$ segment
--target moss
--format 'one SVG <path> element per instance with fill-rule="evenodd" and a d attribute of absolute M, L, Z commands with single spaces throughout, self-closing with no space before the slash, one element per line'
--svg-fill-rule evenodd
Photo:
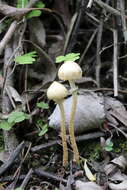
<path fill-rule="evenodd" d="M 113 140 L 114 144 L 113 148 L 113 152 L 118 153 L 126 153 L 127 151 L 127 139 L 123 138 L 125 137 L 120 137 L 118 138 Z"/>
<path fill-rule="evenodd" d="M 89 160 L 90 161 L 101 161 L 102 158 L 101 157 L 102 147 L 101 149 L 99 138 L 98 140 L 86 141 L 88 142 L 84 141 L 84 143 L 80 143 L 79 145 L 80 151 L 81 156 Z M 114 138 L 112 139 L 113 145 L 113 150 L 111 152 L 118 154 L 123 154 L 127 152 L 127 139 L 123 138 L 125 137 L 120 136 L 119 138 Z"/>
<path fill-rule="evenodd" d="M 84 142 L 84 145 L 83 143 L 79 146 L 81 151 L 79 152 L 81 152 L 81 156 L 91 161 L 95 161 L 100 160 L 101 156 L 100 157 L 101 152 L 101 148 L 99 140 L 97 141 L 94 140 L 91 142 L 92 141 Z"/>

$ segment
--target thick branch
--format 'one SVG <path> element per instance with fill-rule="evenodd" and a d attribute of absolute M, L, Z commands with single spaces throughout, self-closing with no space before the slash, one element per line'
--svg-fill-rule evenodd
<path fill-rule="evenodd" d="M 17 21 L 13 21 L 10 26 L 7 32 L 3 38 L 0 43 L 0 55 L 1 55 L 7 43 L 9 42 L 13 35 L 16 29 L 17 25 Z"/>

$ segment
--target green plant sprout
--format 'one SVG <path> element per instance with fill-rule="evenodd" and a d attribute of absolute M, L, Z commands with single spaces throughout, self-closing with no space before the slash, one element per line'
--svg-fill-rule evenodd
<path fill-rule="evenodd" d="M 38 136 L 42 136 L 46 134 L 48 131 L 49 126 L 42 120 L 40 118 L 36 123 L 37 128 L 38 126 L 39 131 Z"/>
<path fill-rule="evenodd" d="M 80 53 L 69 53 L 64 56 L 60 56 L 56 57 L 56 63 L 58 63 L 68 61 L 75 61 L 79 59 L 80 57 Z"/>
<path fill-rule="evenodd" d="M 113 143 L 110 138 L 106 140 L 104 150 L 108 151 L 109 152 L 113 150 Z"/>
<path fill-rule="evenodd" d="M 37 52 L 36 51 L 32 51 L 34 52 L 30 52 L 19 56 L 16 56 L 16 58 L 14 60 L 16 63 L 20 65 L 33 64 L 33 61 L 34 63 L 36 59 L 35 59 L 37 56 Z"/>
<path fill-rule="evenodd" d="M 36 104 L 38 108 L 45 109 L 49 109 L 49 105 L 46 103 L 42 101 L 43 102 L 39 102 Z"/>
<path fill-rule="evenodd" d="M 7 131 L 11 129 L 16 123 L 19 123 L 25 120 L 30 118 L 31 117 L 27 114 L 23 112 L 19 111 L 14 111 L 10 113 L 7 120 L 1 121 L 0 124 L 0 129 L 7 130 Z"/>
<path fill-rule="evenodd" d="M 42 120 L 38 120 L 36 124 L 37 128 L 38 126 L 39 131 L 38 135 L 41 136 L 45 135 L 48 131 L 49 126 Z M 45 109 L 49 109 L 49 105 L 46 103 L 42 101 L 40 103 L 39 101 L 36 105 L 37 107 L 44 110 Z"/>
<path fill-rule="evenodd" d="M 35 17 L 39 17 L 40 16 L 42 12 L 39 10 L 34 10 L 32 11 L 26 15 L 26 18 L 29 19 Z M 17 8 L 25 8 L 27 6 L 28 2 L 28 0 L 18 0 L 17 3 Z M 45 4 L 41 1 L 37 1 L 39 2 L 35 3 L 35 8 L 45 8 Z"/>

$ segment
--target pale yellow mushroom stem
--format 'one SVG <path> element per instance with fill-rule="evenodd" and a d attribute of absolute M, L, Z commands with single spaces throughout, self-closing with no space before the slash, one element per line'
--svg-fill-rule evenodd
<path fill-rule="evenodd" d="M 77 164 L 79 161 L 79 153 L 75 138 L 74 131 L 75 116 L 77 104 L 77 87 L 75 85 L 74 81 L 69 81 L 71 87 L 72 93 L 72 103 L 71 112 L 69 126 L 70 140 L 74 155 L 74 160 Z"/>
<path fill-rule="evenodd" d="M 63 166 L 67 166 L 68 162 L 68 153 L 67 143 L 66 139 L 67 141 L 66 137 L 66 133 L 65 120 L 65 113 L 63 103 L 62 101 L 57 101 L 58 104 L 60 109 L 61 117 L 61 136 L 62 140 L 63 152 Z"/>

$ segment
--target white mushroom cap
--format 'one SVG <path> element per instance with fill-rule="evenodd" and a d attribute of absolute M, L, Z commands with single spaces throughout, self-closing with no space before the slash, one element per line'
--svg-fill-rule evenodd
<path fill-rule="evenodd" d="M 65 85 L 63 85 L 58 82 L 54 81 L 49 87 L 47 91 L 47 95 L 48 99 L 56 101 L 58 101 L 65 98 L 68 94 L 68 90 L 63 86 Z"/>
<path fill-rule="evenodd" d="M 59 79 L 64 80 L 76 80 L 81 78 L 82 76 L 82 70 L 80 66 L 75 62 L 71 61 L 67 61 L 63 63 L 59 69 L 58 74 Z"/>

